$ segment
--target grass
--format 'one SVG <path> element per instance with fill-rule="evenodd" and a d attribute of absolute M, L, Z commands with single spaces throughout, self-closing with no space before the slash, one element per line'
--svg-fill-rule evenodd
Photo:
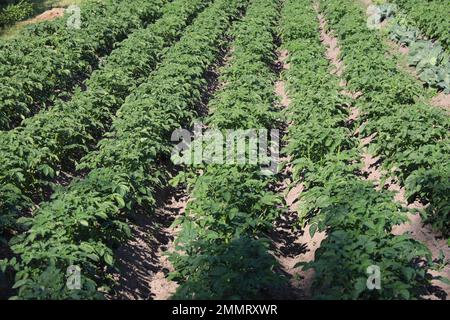
<path fill-rule="evenodd" d="M 12 38 L 16 37 L 19 33 L 25 26 L 30 24 L 32 19 L 36 16 L 44 12 L 53 8 L 61 7 L 65 8 L 71 5 L 79 5 L 86 2 L 91 0 L 29 0 L 33 5 L 34 11 L 31 18 L 23 21 L 18 22 L 13 25 L 0 30 L 0 38 L 5 39 Z"/>

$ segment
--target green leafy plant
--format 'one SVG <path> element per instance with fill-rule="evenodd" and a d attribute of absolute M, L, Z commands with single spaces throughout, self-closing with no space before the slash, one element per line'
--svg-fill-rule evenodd
<path fill-rule="evenodd" d="M 393 201 L 393 194 L 385 190 L 376 190 L 372 182 L 362 180 L 360 176 L 361 162 L 361 150 L 352 133 L 363 120 L 348 122 L 349 112 L 346 99 L 340 93 L 339 79 L 330 74 L 330 64 L 325 55 L 325 49 L 317 32 L 319 21 L 310 1 L 287 1 L 283 13 L 282 25 L 293 27 L 280 33 L 289 53 L 290 68 L 286 73 L 289 95 L 293 100 L 287 113 L 291 123 L 288 134 L 286 152 L 293 158 L 295 183 L 302 183 L 305 189 L 298 204 L 299 222 L 302 226 L 309 224 L 310 236 L 320 231 L 326 233 L 326 237 L 316 251 L 314 261 L 296 265 L 306 270 L 312 268 L 316 271 L 313 283 L 313 299 L 412 299 L 420 297 L 421 292 L 429 285 L 431 277 L 428 273 L 431 255 L 426 247 L 407 236 L 394 236 L 391 232 L 393 227 L 405 221 L 405 209 Z M 410 95 L 414 92 L 412 82 L 407 82 L 407 90 L 401 94 L 397 82 L 401 77 L 395 75 L 396 66 L 374 52 L 380 48 L 377 40 L 366 27 L 362 11 L 358 4 L 337 0 L 321 1 L 322 12 L 328 20 L 327 26 L 337 34 L 342 51 L 341 55 L 346 66 L 343 75 L 352 89 L 362 91 L 363 94 L 357 104 L 368 108 L 368 113 L 361 116 L 371 118 L 384 113 L 384 109 L 378 109 L 382 102 L 398 100 L 405 102 L 415 101 Z M 367 268 L 374 265 L 380 267 L 383 286 L 381 290 L 369 290 L 366 285 L 368 277 Z M 388 95 L 376 96 L 371 90 L 378 93 L 388 91 Z M 395 78 L 387 80 L 386 73 Z M 315 134 L 304 134 L 311 131 Z"/>
<path fill-rule="evenodd" d="M 420 30 L 408 21 L 408 16 L 403 13 L 398 13 L 390 24 L 389 31 L 389 37 L 393 40 L 409 47 L 408 58 L 408 64 L 415 67 L 420 79 L 430 86 L 435 87 L 444 91 L 444 93 L 449 93 L 450 82 L 448 76 L 449 55 L 439 43 L 439 41 L 428 40 L 421 34 Z"/>
<path fill-rule="evenodd" d="M 0 15 L 0 28 L 6 27 L 11 25 L 28 17 L 33 11 L 33 7 L 31 3 L 26 0 L 21 0 L 20 2 L 8 4 L 5 8 L 1 8 Z"/>
<path fill-rule="evenodd" d="M 208 242 L 194 241 L 191 245 L 197 249 L 188 255 L 178 255 L 171 257 L 177 271 L 171 275 L 171 279 L 183 281 L 172 299 L 178 299 L 204 300 L 225 299 L 235 300 L 242 299 L 259 299 L 263 297 L 270 298 L 270 290 L 280 290 L 284 282 L 282 277 L 273 270 L 277 263 L 274 257 L 268 253 L 269 245 L 266 241 L 244 237 L 234 239 L 228 243 L 223 242 L 213 246 Z M 189 281 L 185 281 L 188 277 Z"/>
<path fill-rule="evenodd" d="M 446 208 L 443 204 L 448 201 L 441 186 L 434 188 L 429 186 L 429 181 L 412 178 L 408 180 L 408 176 L 420 176 L 425 172 L 433 172 L 434 177 L 440 176 L 437 181 L 444 181 L 448 174 L 444 168 L 449 165 L 448 132 L 449 125 L 448 118 L 442 110 L 435 109 L 416 100 L 423 100 L 426 95 L 423 89 L 411 77 L 397 68 L 394 61 L 386 58 L 387 48 L 383 45 L 379 34 L 367 29 L 364 11 L 358 5 L 345 3 L 340 0 L 335 0 L 323 4 L 323 10 L 327 17 L 329 28 L 334 30 L 339 39 L 343 58 L 346 67 L 344 76 L 353 90 L 364 93 L 355 103 L 360 107 L 367 124 L 363 126 L 361 131 L 364 136 L 373 135 L 372 150 L 375 156 L 380 156 L 388 175 L 396 175 L 403 185 L 407 180 L 411 182 L 405 185 L 409 194 L 413 195 L 418 190 L 430 190 L 422 193 L 421 200 L 425 203 L 430 203 L 429 221 L 443 221 L 447 215 Z M 427 42 L 418 42 L 416 50 L 412 50 L 419 58 L 413 62 L 433 72 L 423 74 L 435 80 L 436 73 L 434 68 L 441 61 L 446 61 L 445 55 L 438 46 L 432 46 Z M 439 230 L 447 235 L 448 231 L 444 224 L 438 223 Z M 415 197 L 411 196 L 408 200 L 413 201 Z"/>
<path fill-rule="evenodd" d="M 439 40 L 445 48 L 450 48 L 450 35 L 448 31 L 450 28 L 450 17 L 448 13 L 448 4 L 446 1 L 442 1 L 402 0 L 392 0 L 392 2 L 398 5 L 400 9 L 405 11 L 410 25 L 416 26 L 427 36 L 432 39 Z"/>
<path fill-rule="evenodd" d="M 142 83 L 119 109 L 112 125 L 112 132 L 100 143 L 98 151 L 89 155 L 79 165 L 88 172 L 85 178 L 74 180 L 68 187 L 58 189 L 49 202 L 42 203 L 31 219 L 23 221 L 29 230 L 11 241 L 13 251 L 21 259 L 13 266 L 17 270 L 16 280 L 26 298 L 40 298 L 41 292 L 33 297 L 33 288 L 48 283 L 48 277 L 42 277 L 50 263 L 62 272 L 52 272 L 48 276 L 54 275 L 56 285 L 59 275 L 71 265 L 78 265 L 82 268 L 84 277 L 94 282 L 97 289 L 110 285 L 108 274 L 115 265 L 112 250 L 130 236 L 126 214 L 140 206 L 150 211 L 154 208 L 156 190 L 165 187 L 169 179 L 167 170 L 161 164 L 161 158 L 169 159 L 171 148 L 170 133 L 192 119 L 195 113 L 195 107 L 201 100 L 201 90 L 204 86 L 203 75 L 217 59 L 222 39 L 233 18 L 237 17 L 245 2 L 220 0 L 215 2 L 200 14 L 184 33 L 180 40 L 165 53 L 165 58 L 157 70 Z M 175 29 L 186 24 L 179 17 L 186 19 L 197 11 L 202 2 L 180 0 L 175 6 L 171 22 L 176 17 Z M 62 292 L 56 291 L 54 295 L 58 298 Z M 48 298 L 53 298 L 51 292 L 47 290 Z M 86 294 L 90 296 L 90 285 Z M 169 103 L 173 109 L 166 108 Z M 77 295 L 85 294 L 79 291 Z"/>
<path fill-rule="evenodd" d="M 110 127 L 111 122 L 117 111 L 134 89 L 144 82 L 157 65 L 165 56 L 164 50 L 175 42 L 199 10 L 203 9 L 209 1 L 197 0 L 188 4 L 183 1 L 168 4 L 162 9 L 163 15 L 157 22 L 133 33 L 113 51 L 100 69 L 94 71 L 90 79 L 86 81 L 87 90 L 83 91 L 78 89 L 70 101 L 60 101 L 51 109 L 26 120 L 21 128 L 0 133 L 0 153 L 3 161 L 0 165 L 0 206 L 5 223 L 0 223 L 0 229 L 11 229 L 14 225 L 12 220 L 26 209 L 30 208 L 44 197 L 45 192 L 56 178 L 67 172 L 73 172 L 76 165 L 84 155 L 94 148 L 96 143 Z"/>
<path fill-rule="evenodd" d="M 258 165 L 205 164 L 191 169 L 201 170 L 202 174 L 190 175 L 183 173 L 183 177 L 195 176 L 186 180 L 193 200 L 188 203 L 185 214 L 176 222 L 181 225 L 181 230 L 176 240 L 178 252 L 170 255 L 176 271 L 170 275 L 181 284 L 173 298 L 192 299 L 254 299 L 267 297 L 285 283 L 284 279 L 273 270 L 279 265 L 269 252 L 265 235 L 281 212 L 282 202 L 279 196 L 269 190 L 273 178 L 262 174 Z M 269 128 L 277 123 L 278 113 L 274 110 L 275 96 L 273 89 L 275 79 L 271 64 L 274 58 L 276 23 L 278 16 L 280 2 L 276 0 L 256 0 L 249 5 L 244 18 L 236 23 L 229 34 L 233 37 L 230 63 L 223 68 L 219 81 L 224 84 L 209 103 L 211 112 L 205 122 L 212 128 L 233 129 Z"/>
<path fill-rule="evenodd" d="M 80 29 L 66 27 L 70 15 L 65 15 L 63 18 L 44 22 L 27 27 L 21 35 L 13 39 L 0 43 L 0 107 L 0 130 L 8 130 L 20 125 L 21 121 L 52 105 L 60 98 L 67 100 L 74 88 L 82 83 L 100 64 L 102 59 L 114 49 L 114 44 L 125 39 L 131 31 L 144 27 L 161 16 L 161 9 L 167 1 L 163 0 L 141 1 L 132 3 L 123 0 L 115 1 L 108 0 L 102 2 L 90 1 L 80 7 L 82 25 Z"/>

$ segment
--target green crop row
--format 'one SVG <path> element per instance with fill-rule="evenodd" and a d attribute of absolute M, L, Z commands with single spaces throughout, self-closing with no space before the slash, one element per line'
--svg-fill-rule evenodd
<path fill-rule="evenodd" d="M 180 284 L 173 298 L 178 299 L 252 299 L 270 297 L 271 290 L 282 284 L 283 280 L 274 270 L 278 263 L 268 251 L 269 242 L 265 233 L 272 228 L 272 223 L 279 214 L 282 203 L 281 197 L 268 189 L 276 177 L 264 175 L 260 166 L 247 164 L 241 165 L 210 163 L 203 163 L 182 174 L 175 180 L 187 182 L 191 199 L 188 203 L 185 214 L 174 223 L 182 225 L 176 241 L 176 252 L 170 256 L 175 271 L 169 276 Z M 205 121 L 209 128 L 224 131 L 228 130 L 263 129 L 276 128 L 279 116 L 275 108 L 276 104 L 274 88 L 276 77 L 273 68 L 276 47 L 275 42 L 281 0 L 254 0 L 249 7 L 244 18 L 236 23 L 231 33 L 233 40 L 231 45 L 232 51 L 227 64 L 223 67 L 219 81 L 223 86 L 209 103 L 210 114 Z M 204 140 L 206 151 L 209 142 Z"/>
<path fill-rule="evenodd" d="M 109 53 L 116 43 L 122 41 L 132 31 L 154 21 L 161 13 L 161 7 L 168 1 L 162 0 L 140 0 L 132 2 L 120 0 L 102 3 L 92 2 L 80 8 L 81 27 L 79 29 L 67 26 L 68 19 L 72 19 L 68 13 L 65 18 L 50 22 L 45 22 L 29 29 L 21 36 L 11 40 L 0 42 L 0 130 L 8 130 L 20 124 L 21 120 L 34 114 L 60 97 L 65 98 L 76 85 L 89 76 L 93 69 L 97 68 L 101 58 Z"/>
<path fill-rule="evenodd" d="M 440 41 L 444 47 L 448 50 L 450 46 L 450 3 L 446 0 L 431 0 L 427 1 L 421 0 L 392 0 L 392 2 L 397 4 L 400 8 L 406 12 L 411 24 L 415 25 L 426 35 L 432 39 Z"/>
<path fill-rule="evenodd" d="M 173 130 L 188 123 L 195 115 L 195 108 L 202 97 L 202 90 L 205 86 L 204 74 L 217 58 L 224 35 L 231 22 L 245 5 L 245 1 L 218 0 L 201 13 L 186 31 L 180 41 L 167 51 L 164 60 L 153 74 L 128 97 L 114 119 L 111 132 L 99 145 L 99 150 L 88 157 L 80 165 L 90 172 L 86 176 L 57 191 L 50 202 L 42 203 L 32 218 L 24 219 L 29 228 L 27 232 L 11 240 L 12 249 L 19 259 L 12 259 L 7 263 L 16 269 L 16 285 L 19 298 L 95 298 L 96 286 L 107 283 L 108 270 L 114 267 L 113 250 L 131 235 L 126 213 L 135 210 L 152 211 L 158 191 L 166 185 L 168 171 L 162 160 L 169 157 L 171 148 L 170 136 Z M 71 264 L 81 267 L 82 290 L 70 290 L 64 285 L 65 271 Z"/>
<path fill-rule="evenodd" d="M 449 141 L 450 121 L 445 112 L 424 103 L 424 92 L 420 85 L 411 77 L 397 68 L 395 61 L 387 58 L 387 49 L 382 43 L 381 36 L 367 29 L 365 13 L 358 4 L 341 0 L 322 1 L 323 11 L 327 17 L 330 29 L 334 30 L 343 50 L 341 56 L 346 65 L 344 76 L 351 90 L 364 93 L 356 102 L 357 107 L 362 111 L 361 122 L 366 122 L 361 131 L 364 136 L 374 135 L 370 150 L 373 155 L 380 156 L 383 166 L 388 175 L 395 175 L 406 188 L 408 201 L 420 200 L 428 205 L 424 213 L 435 228 L 448 235 L 450 231 L 449 217 L 450 207 L 450 156 L 450 145 Z"/>
<path fill-rule="evenodd" d="M 391 232 L 393 227 L 406 220 L 403 207 L 394 202 L 392 193 L 385 190 L 376 190 L 372 182 L 363 180 L 360 173 L 362 167 L 359 140 L 352 135 L 356 124 L 349 122 L 349 98 L 342 94 L 338 78 L 331 74 L 332 67 L 325 54 L 325 46 L 321 43 L 317 13 L 310 0 L 288 0 L 282 13 L 282 40 L 289 53 L 289 69 L 285 74 L 288 84 L 287 89 L 292 101 L 286 113 L 291 124 L 288 129 L 286 153 L 292 158 L 294 183 L 304 183 L 305 191 L 301 194 L 298 210 L 300 222 L 303 226 L 309 223 L 311 237 L 317 232 L 326 232 L 326 237 L 316 251 L 314 261 L 297 264 L 306 270 L 312 267 L 315 271 L 312 290 L 314 299 L 403 299 L 418 298 L 428 283 L 428 265 L 431 255 L 426 247 L 405 235 L 395 237 Z M 371 268 L 379 268 L 381 285 L 379 289 L 367 286 Z"/>
<path fill-rule="evenodd" d="M 179 38 L 185 28 L 209 0 L 197 0 L 193 1 L 179 0 L 165 6 L 162 11 L 162 17 L 155 23 L 134 33 L 112 52 L 101 68 L 95 71 L 86 83 L 87 89 L 84 91 L 78 90 L 68 102 L 59 102 L 50 110 L 42 112 L 24 122 L 23 126 L 7 132 L 0 132 L 0 156 L 3 160 L 0 164 L 0 231 L 16 227 L 16 218 L 20 213 L 30 209 L 36 203 L 42 201 L 51 188 L 52 183 L 67 172 L 73 172 L 75 165 L 81 157 L 94 147 L 96 142 L 108 128 L 117 110 L 136 87 L 145 81 L 165 55 L 163 50 Z"/>

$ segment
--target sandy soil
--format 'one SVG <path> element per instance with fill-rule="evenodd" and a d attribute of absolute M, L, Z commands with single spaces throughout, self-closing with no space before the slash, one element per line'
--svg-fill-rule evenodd
<path fill-rule="evenodd" d="M 341 48 L 338 45 L 338 39 L 330 33 L 326 31 L 327 27 L 325 18 L 322 14 L 318 13 L 318 17 L 320 28 L 320 37 L 322 42 L 326 48 L 326 56 L 329 61 L 333 67 L 332 74 L 338 77 L 342 76 L 344 69 L 344 65 L 340 57 Z M 341 93 L 353 99 L 359 98 L 363 94 L 360 92 L 353 92 L 346 89 L 347 83 L 341 78 L 340 85 L 343 89 Z M 354 116 L 359 115 L 359 111 L 355 108 L 353 108 Z M 319 11 L 318 5 L 315 10 Z"/>
<path fill-rule="evenodd" d="M 365 8 L 366 8 L 373 4 L 373 1 L 371 0 L 360 0 L 360 1 Z"/>
<path fill-rule="evenodd" d="M 330 33 L 326 32 L 326 22 L 324 17 L 322 14 L 318 14 L 318 16 L 320 27 L 320 37 L 322 42 L 326 48 L 326 56 L 329 61 L 334 68 L 332 73 L 341 78 L 344 70 L 344 66 L 342 61 L 339 56 L 341 51 L 338 45 L 337 38 Z M 345 82 L 341 82 L 341 86 L 346 86 Z M 316 5 L 316 11 L 318 8 Z"/>
<path fill-rule="evenodd" d="M 131 217 L 133 221 L 132 228 L 133 235 L 131 240 L 119 248 L 116 252 L 116 256 L 118 260 L 119 272 L 113 276 L 118 283 L 115 289 L 115 295 L 110 297 L 111 299 L 128 300 L 146 300 L 150 299 L 159 300 L 169 299 L 175 291 L 177 287 L 177 283 L 170 281 L 166 278 L 168 273 L 174 271 L 167 257 L 167 253 L 174 251 L 174 239 L 178 229 L 171 226 L 174 220 L 178 217 L 183 214 L 187 203 L 187 197 L 179 190 L 175 190 L 159 205 L 155 213 L 151 215 L 143 214 L 136 214 Z M 165 194 L 161 196 L 165 199 Z"/>
<path fill-rule="evenodd" d="M 46 11 L 30 19 L 21 22 L 21 24 L 32 24 L 37 23 L 43 21 L 48 21 L 53 20 L 64 15 L 65 8 L 53 8 L 51 9 Z"/>
<path fill-rule="evenodd" d="M 447 110 L 448 111 L 450 111 L 450 94 L 446 94 L 442 92 L 440 93 L 439 93 L 431 99 L 431 103 L 433 106 L 440 107 Z"/>
<path fill-rule="evenodd" d="M 39 15 L 33 19 L 36 22 L 42 21 L 51 20 L 55 19 L 59 17 L 62 17 L 64 14 L 65 9 L 63 8 L 53 8 Z"/>

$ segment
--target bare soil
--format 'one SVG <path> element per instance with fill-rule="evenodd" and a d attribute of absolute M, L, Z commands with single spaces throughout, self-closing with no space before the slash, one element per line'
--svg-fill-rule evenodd
<path fill-rule="evenodd" d="M 56 19 L 56 18 L 61 17 L 64 15 L 64 8 L 53 8 L 49 10 L 48 10 L 34 18 L 33 20 L 37 21 L 36 22 L 40 21 L 44 21 Z"/>
<path fill-rule="evenodd" d="M 182 190 L 173 190 L 169 196 L 161 194 L 161 203 L 154 214 L 150 215 L 142 213 L 137 213 L 132 216 L 132 238 L 115 252 L 118 261 L 119 271 L 114 277 L 117 282 L 114 295 L 110 299 L 127 300 L 160 300 L 169 299 L 176 290 L 178 284 L 167 279 L 168 273 L 174 271 L 166 255 L 174 250 L 174 239 L 178 229 L 171 226 L 174 220 L 185 212 L 187 201 L 187 196 L 183 194 Z"/>
<path fill-rule="evenodd" d="M 341 51 L 338 45 L 338 41 L 336 37 L 335 37 L 330 33 L 326 31 L 326 21 L 323 15 L 319 13 L 318 16 L 320 27 L 320 37 L 322 42 L 326 48 L 326 57 L 334 67 L 334 69 L 332 73 L 341 78 L 344 70 L 344 66 L 342 61 L 340 58 L 340 53 Z M 341 82 L 341 86 L 345 86 L 345 82 Z M 316 11 L 318 8 L 316 5 Z"/>
<path fill-rule="evenodd" d="M 361 3 L 364 7 L 365 8 L 367 9 L 370 5 L 373 5 L 373 1 L 371 0 L 360 0 Z"/>
<path fill-rule="evenodd" d="M 26 20 L 21 23 L 26 24 L 32 24 L 37 23 L 43 21 L 48 21 L 53 20 L 64 15 L 65 8 L 53 8 L 51 9 L 46 11 L 30 19 Z"/>
<path fill-rule="evenodd" d="M 320 29 L 320 37 L 322 42 L 326 48 L 326 56 L 330 63 L 333 67 L 332 74 L 338 77 L 342 76 L 344 70 L 344 66 L 343 62 L 340 58 L 341 49 L 338 45 L 338 40 L 331 32 L 327 32 L 327 26 L 325 18 L 322 14 L 318 13 L 318 17 Z M 347 83 L 341 78 L 340 85 L 343 89 L 341 93 L 353 99 L 359 98 L 363 94 L 360 92 L 353 92 L 346 89 Z M 355 108 L 353 108 L 354 115 L 359 115 L 359 111 Z M 318 12 L 319 10 L 318 4 L 315 7 Z"/>
<path fill-rule="evenodd" d="M 448 111 L 450 111 L 450 94 L 446 94 L 442 92 L 439 93 L 431 99 L 431 104 L 434 106 L 442 108 Z"/>

